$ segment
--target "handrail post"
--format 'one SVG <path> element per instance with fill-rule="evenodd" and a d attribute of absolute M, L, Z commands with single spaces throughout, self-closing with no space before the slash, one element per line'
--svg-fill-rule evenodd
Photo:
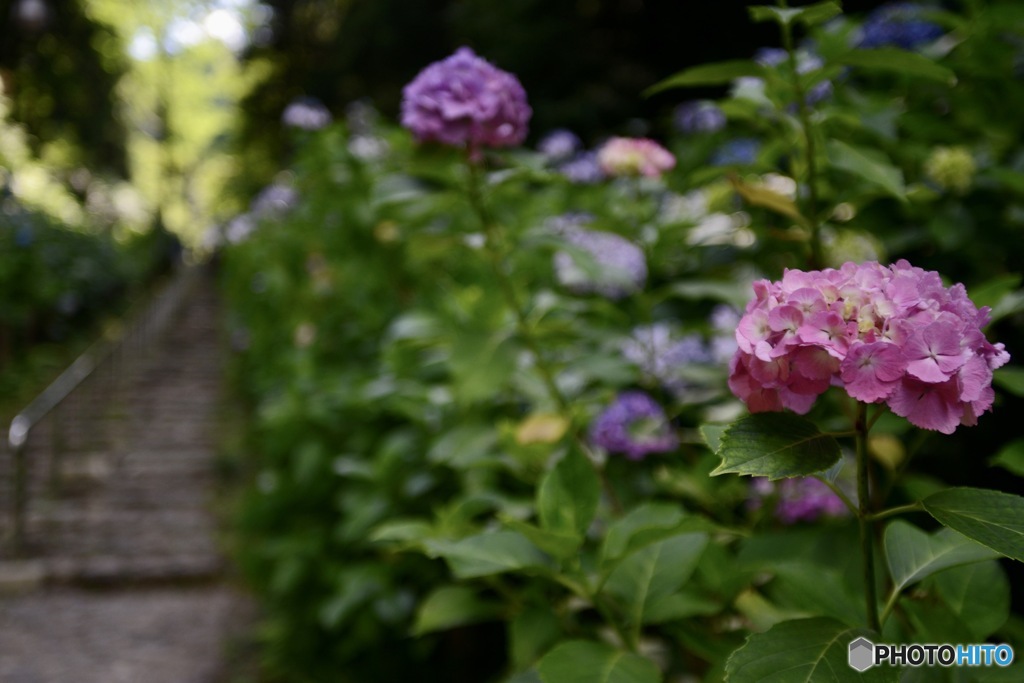
<path fill-rule="evenodd" d="M 26 515 L 29 491 L 27 453 L 28 428 L 27 419 L 20 415 L 13 419 L 10 429 L 8 442 L 11 449 L 13 463 L 12 502 L 11 518 L 12 524 L 12 535 L 11 540 L 12 552 L 15 557 L 22 557 L 27 550 Z"/>

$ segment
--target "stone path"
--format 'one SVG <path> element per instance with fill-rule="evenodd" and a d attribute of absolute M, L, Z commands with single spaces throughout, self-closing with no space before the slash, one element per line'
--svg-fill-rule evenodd
<path fill-rule="evenodd" d="M 193 274 L 182 305 L 149 353 L 146 345 L 127 350 L 110 372 L 67 400 L 54 420 L 34 431 L 30 443 L 32 493 L 27 523 L 30 554 L 22 560 L 0 554 L 0 682 L 9 683 L 211 683 L 227 680 L 225 652 L 253 618 L 250 603 L 228 582 L 225 561 L 220 551 L 214 506 L 217 426 L 221 403 L 221 358 L 214 284 L 210 275 Z M 58 496 L 48 496 L 50 447 L 55 437 L 65 445 Z M 11 497 L 7 482 L 0 491 L 4 517 Z M 9 480 L 9 457 L 0 458 L 0 479 Z"/>

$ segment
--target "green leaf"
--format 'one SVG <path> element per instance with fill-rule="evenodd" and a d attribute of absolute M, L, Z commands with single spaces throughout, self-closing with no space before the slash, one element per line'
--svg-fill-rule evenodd
<path fill-rule="evenodd" d="M 831 0 L 827 0 L 816 4 L 798 8 L 784 8 L 763 5 L 748 7 L 751 19 L 756 22 L 774 21 L 782 26 L 800 23 L 806 26 L 813 26 L 821 24 L 840 14 L 842 10 L 838 3 Z"/>
<path fill-rule="evenodd" d="M 480 598 L 473 589 L 465 586 L 443 586 L 431 592 L 420 605 L 412 631 L 412 636 L 418 636 L 455 627 L 495 619 L 500 613 L 500 606 Z"/>
<path fill-rule="evenodd" d="M 926 510 L 941 523 L 1002 554 L 1019 561 L 1024 561 L 1024 498 L 993 490 L 963 487 L 956 487 L 933 494 L 922 501 Z"/>
<path fill-rule="evenodd" d="M 894 165 L 880 152 L 855 147 L 838 140 L 831 139 L 826 142 L 826 153 L 829 162 L 834 168 L 851 173 L 859 177 L 901 201 L 906 201 L 906 192 L 902 171 Z"/>
<path fill-rule="evenodd" d="M 704 595 L 693 592 L 680 591 L 650 605 L 645 614 L 645 622 L 652 624 L 664 623 L 688 618 L 694 616 L 701 616 L 714 615 L 724 608 L 721 602 L 709 598 Z"/>
<path fill-rule="evenodd" d="M 538 486 L 537 505 L 542 528 L 558 532 L 578 535 L 582 539 L 595 515 L 600 495 L 600 482 L 591 462 L 578 448 L 572 448 L 547 474 Z"/>
<path fill-rule="evenodd" d="M 728 427 L 728 425 L 713 424 L 708 424 L 700 425 L 699 432 L 704 442 L 713 452 L 717 453 L 720 448 L 722 436 Z"/>
<path fill-rule="evenodd" d="M 528 607 L 513 620 L 509 627 L 509 658 L 514 669 L 521 670 L 533 664 L 539 656 L 559 638 L 561 627 L 558 619 L 549 607 Z"/>
<path fill-rule="evenodd" d="M 883 47 L 875 49 L 856 49 L 838 57 L 837 61 L 842 64 L 869 69 L 894 72 L 905 75 L 938 81 L 951 86 L 955 84 L 957 79 L 954 72 L 917 53 L 890 47 Z"/>
<path fill-rule="evenodd" d="M 859 673 L 848 665 L 849 643 L 859 637 L 874 638 L 874 633 L 865 629 L 856 629 L 829 618 L 819 617 L 786 621 L 777 624 L 766 632 L 750 636 L 745 644 L 731 655 L 726 664 L 727 680 L 731 683 L 867 683 L 880 683 L 898 680 L 898 670 L 874 668 Z"/>
<path fill-rule="evenodd" d="M 562 643 L 549 652 L 538 664 L 538 669 L 544 683 L 659 683 L 662 679 L 659 669 L 650 661 L 640 656 L 622 651 L 602 643 L 582 640 L 574 640 Z"/>
<path fill-rule="evenodd" d="M 787 608 L 796 609 L 804 613 L 832 617 L 850 625 L 864 624 L 864 604 L 862 596 L 849 585 L 838 569 L 811 562 L 793 562 L 775 568 L 776 578 L 768 587 L 770 595 L 776 603 Z"/>
<path fill-rule="evenodd" d="M 1024 437 L 1013 441 L 1003 447 L 993 458 L 989 465 L 1001 467 L 1019 476 L 1024 476 Z"/>
<path fill-rule="evenodd" d="M 561 559 L 568 559 L 577 556 L 579 548 L 582 542 L 582 538 L 578 533 L 544 529 L 524 521 L 502 516 L 502 522 L 508 529 L 520 533 L 540 549 L 553 557 Z"/>
<path fill-rule="evenodd" d="M 773 480 L 781 478 L 808 475 L 826 470 L 837 462 L 841 455 L 840 446 L 832 436 L 821 433 L 812 422 L 788 413 L 759 413 L 741 419 L 731 424 L 723 435 L 718 453 L 723 462 L 712 472 L 712 476 L 729 473 L 758 476 L 766 476 Z"/>
<path fill-rule="evenodd" d="M 1008 618 L 1011 599 L 1009 582 L 1003 570 L 997 561 L 987 561 L 950 569 L 934 576 L 936 589 L 957 619 L 971 634 L 973 642 L 982 642 L 1002 627 Z"/>
<path fill-rule="evenodd" d="M 680 72 L 661 81 L 645 90 L 643 94 L 647 97 L 665 90 L 679 87 L 710 86 L 727 84 L 738 77 L 762 77 L 767 73 L 763 66 L 749 60 L 732 60 L 721 62 L 699 65 Z"/>
<path fill-rule="evenodd" d="M 731 176 L 730 182 L 737 193 L 748 203 L 755 206 L 759 206 L 792 219 L 801 223 L 807 223 L 807 219 L 804 218 L 793 200 L 766 187 L 747 183 L 735 176 Z"/>
<path fill-rule="evenodd" d="M 432 463 L 445 464 L 458 468 L 466 468 L 492 459 L 492 453 L 498 437 L 496 429 L 492 425 L 476 424 L 464 424 L 455 427 L 441 436 L 428 451 L 428 458 Z"/>
<path fill-rule="evenodd" d="M 509 571 L 531 568 L 547 568 L 549 559 L 537 547 L 521 534 L 513 531 L 499 530 L 466 537 L 457 541 L 430 539 L 424 541 L 423 545 L 426 552 L 433 557 L 443 557 L 448 563 L 454 575 L 459 579 L 471 578 Z"/>
<path fill-rule="evenodd" d="M 887 526 L 884 536 L 884 547 L 886 559 L 894 586 L 893 590 L 898 591 L 928 576 L 947 568 L 994 558 L 999 555 L 951 529 L 941 529 L 933 534 L 928 534 L 906 521 L 896 520 Z"/>
<path fill-rule="evenodd" d="M 1004 390 L 1016 396 L 1024 397 L 1024 368 L 1018 367 L 1004 367 L 993 373 L 993 382 Z"/>
<path fill-rule="evenodd" d="M 708 537 L 703 533 L 687 533 L 670 537 L 646 546 L 628 555 L 615 566 L 604 585 L 604 590 L 618 598 L 621 602 L 630 625 L 644 622 L 656 605 L 680 589 L 690 577 L 707 543 Z"/>
<path fill-rule="evenodd" d="M 641 504 L 610 524 L 602 548 L 602 562 L 606 563 L 619 559 L 629 550 L 659 539 L 671 533 L 684 518 L 684 513 L 679 505 L 660 502 L 651 502 Z"/>

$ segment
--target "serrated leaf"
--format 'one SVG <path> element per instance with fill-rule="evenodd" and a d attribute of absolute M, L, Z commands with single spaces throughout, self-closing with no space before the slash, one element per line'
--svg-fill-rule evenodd
<path fill-rule="evenodd" d="M 784 8 L 763 5 L 749 7 L 749 12 L 752 20 L 756 22 L 775 21 L 783 26 L 798 23 L 808 26 L 814 26 L 825 22 L 840 14 L 842 10 L 838 3 L 830 0 L 805 7 L 793 8 Z"/>
<path fill-rule="evenodd" d="M 957 487 L 941 491 L 925 498 L 922 502 L 927 512 L 944 525 L 1006 556 L 1024 562 L 1024 498 L 993 490 L 965 487 Z"/>
<path fill-rule="evenodd" d="M 699 432 L 706 445 L 715 453 L 719 450 L 722 436 L 729 425 L 711 424 L 704 424 L 699 426 Z"/>
<path fill-rule="evenodd" d="M 475 590 L 465 586 L 442 586 L 427 596 L 420 605 L 412 631 L 414 637 L 437 631 L 445 630 L 459 626 L 495 619 L 500 613 L 500 606 L 495 603 L 484 600 L 478 596 Z"/>
<path fill-rule="evenodd" d="M 885 71 L 890 71 L 905 75 L 919 77 L 937 81 L 952 86 L 957 80 L 954 72 L 917 53 L 893 47 L 883 47 L 875 49 L 856 49 L 838 57 L 837 62 L 850 66 Z"/>
<path fill-rule="evenodd" d="M 687 69 L 665 79 L 645 90 L 643 94 L 647 97 L 665 90 L 680 87 L 719 85 L 727 84 L 737 78 L 744 77 L 763 77 L 767 71 L 761 65 L 749 60 L 731 60 L 720 62 L 700 65 Z"/>
<path fill-rule="evenodd" d="M 655 605 L 680 589 L 691 576 L 707 543 L 707 535 L 702 533 L 689 533 L 676 535 L 648 545 L 626 556 L 613 569 L 604 585 L 604 590 L 619 599 L 630 625 L 644 622 Z"/>
<path fill-rule="evenodd" d="M 894 585 L 893 591 L 898 591 L 937 572 L 954 566 L 987 560 L 999 556 L 995 552 L 950 529 L 941 529 L 933 534 L 928 534 L 906 521 L 896 520 L 887 526 L 883 541 L 886 559 Z"/>
<path fill-rule="evenodd" d="M 454 575 L 461 579 L 479 577 L 509 571 L 531 568 L 545 568 L 549 565 L 547 556 L 525 537 L 517 532 L 505 530 L 499 530 L 466 537 L 457 541 L 430 539 L 423 542 L 424 549 L 429 555 L 445 559 Z"/>
<path fill-rule="evenodd" d="M 870 668 L 861 674 L 848 665 L 849 643 L 859 637 L 877 637 L 872 631 L 849 627 L 838 621 L 828 618 L 819 617 L 786 621 L 776 624 L 766 632 L 750 636 L 745 644 L 731 655 L 726 664 L 727 680 L 731 683 L 856 683 L 886 683 L 898 681 L 899 671 L 894 669 Z"/>
<path fill-rule="evenodd" d="M 1001 467 L 1019 476 L 1024 477 L 1024 437 L 1013 441 L 1003 447 L 993 458 L 989 465 Z"/>
<path fill-rule="evenodd" d="M 729 473 L 767 477 L 771 480 L 788 477 L 805 476 L 826 470 L 837 462 L 841 456 L 840 446 L 831 435 L 821 433 L 813 423 L 798 416 L 787 413 L 759 413 L 741 419 L 730 425 L 723 435 L 718 453 L 723 462 L 710 474 L 714 476 Z"/>
<path fill-rule="evenodd" d="M 640 656 L 620 650 L 602 643 L 582 640 L 575 640 L 561 643 L 541 659 L 537 667 L 543 683 L 659 683 L 662 679 L 659 669 L 650 661 Z"/>
<path fill-rule="evenodd" d="M 574 448 L 569 450 L 547 474 L 538 488 L 537 501 L 538 512 L 542 528 L 563 533 L 575 534 L 582 538 L 590 524 L 596 512 L 600 495 L 600 482 L 591 462 L 579 449 Z"/>
<path fill-rule="evenodd" d="M 837 169 L 852 173 L 901 201 L 906 202 L 906 194 L 903 173 L 879 152 L 855 147 L 835 139 L 829 139 L 826 144 L 826 153 L 830 165 Z"/>

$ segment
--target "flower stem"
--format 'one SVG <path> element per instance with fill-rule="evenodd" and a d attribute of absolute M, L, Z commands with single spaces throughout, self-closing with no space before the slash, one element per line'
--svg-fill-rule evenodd
<path fill-rule="evenodd" d="M 499 226 L 492 220 L 482 196 L 480 174 L 480 168 L 470 159 L 467 163 L 469 171 L 469 198 L 471 206 L 479 219 L 485 234 L 485 247 L 495 276 L 507 305 L 515 317 L 517 332 L 534 359 L 535 366 L 550 398 L 562 413 L 571 418 L 569 402 L 558 387 L 551 369 L 544 360 L 539 347 L 532 333 L 526 312 L 519 300 L 512 282 L 505 268 L 504 259 L 504 239 Z"/>
<path fill-rule="evenodd" d="M 804 213 L 810 233 L 809 239 L 810 249 L 810 268 L 816 269 L 824 266 L 818 209 L 819 205 L 816 152 L 816 145 L 810 111 L 806 98 L 806 93 L 800 80 L 796 51 L 794 45 L 792 27 L 788 21 L 783 21 L 781 25 L 783 47 L 787 53 L 789 70 L 796 99 L 797 112 L 805 144 L 808 194 Z M 787 8 L 786 0 L 779 0 L 780 7 Z"/>
<path fill-rule="evenodd" d="M 479 166 L 470 155 L 466 160 L 469 174 L 468 192 L 470 204 L 484 231 L 485 246 L 493 272 L 508 307 L 515 317 L 517 334 L 534 358 L 534 365 L 545 387 L 549 397 L 561 415 L 572 425 L 574 418 L 571 404 L 557 384 L 554 372 L 544 359 L 540 346 L 533 334 L 526 311 L 520 302 L 512 281 L 505 267 L 505 241 L 501 229 L 490 215 L 483 197 Z M 574 438 L 578 446 L 586 453 L 600 480 L 612 510 L 617 514 L 621 513 L 623 508 L 603 467 L 599 466 L 590 455 L 590 449 L 583 439 L 574 432 Z"/>
<path fill-rule="evenodd" d="M 869 487 L 868 436 L 869 428 L 867 414 L 868 405 L 859 402 L 855 427 L 857 432 L 856 439 L 857 480 L 858 494 L 858 513 L 864 583 L 866 612 L 868 627 L 877 632 L 880 631 L 877 600 L 874 561 L 874 538 Z"/>
<path fill-rule="evenodd" d="M 911 512 L 923 510 L 923 505 L 919 502 L 895 507 L 867 515 L 868 520 L 872 522 L 878 521 L 886 518 L 907 512 Z"/>

